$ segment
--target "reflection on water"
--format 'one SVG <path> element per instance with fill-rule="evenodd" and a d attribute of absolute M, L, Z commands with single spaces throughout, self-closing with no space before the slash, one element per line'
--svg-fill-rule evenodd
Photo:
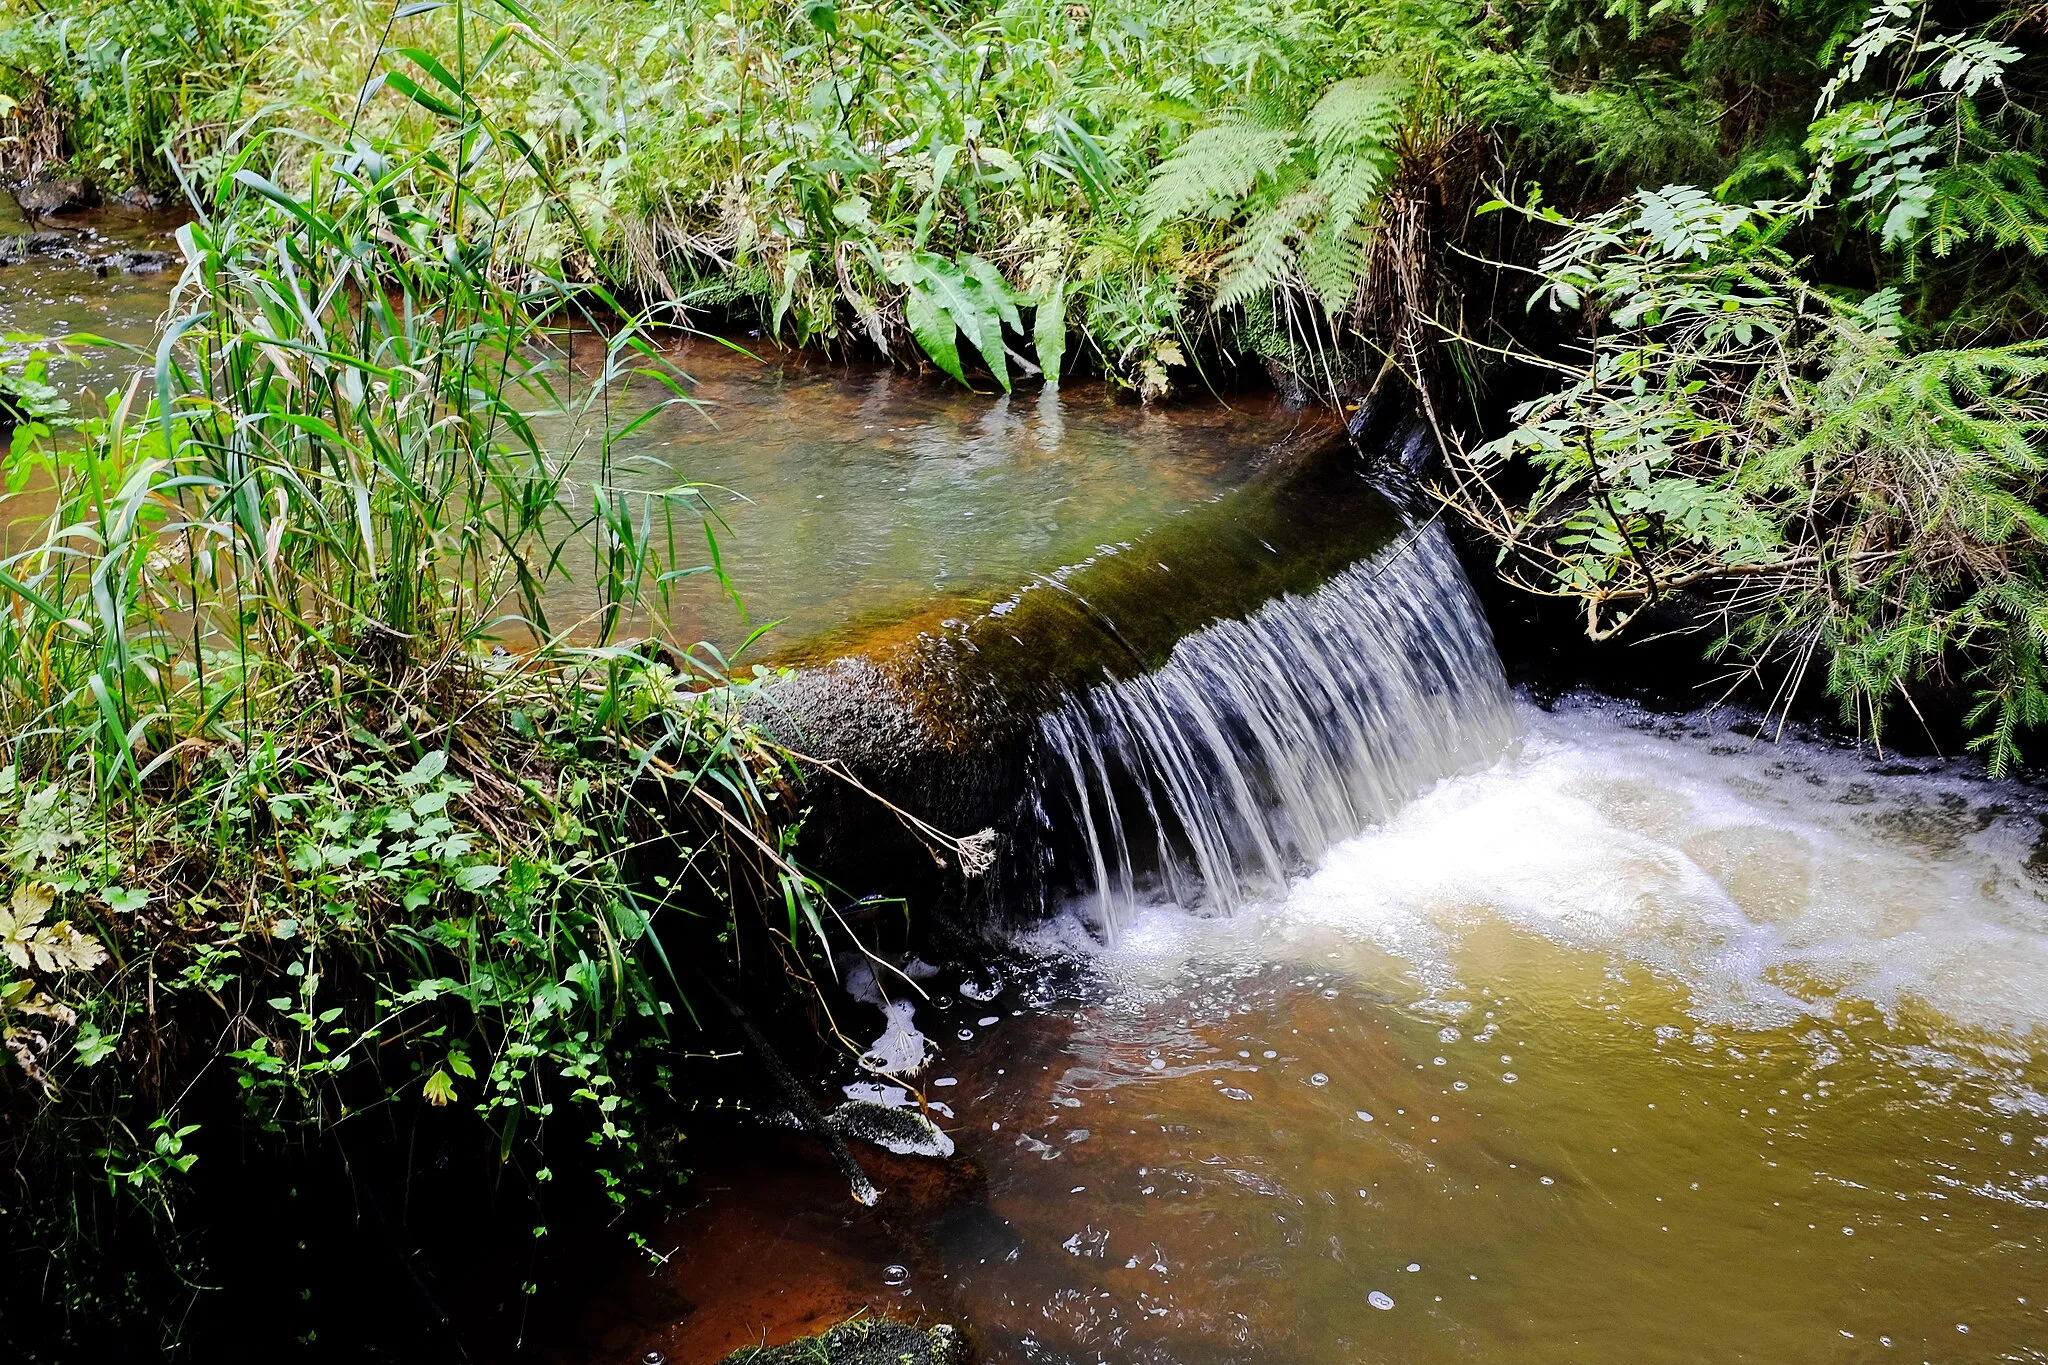
<path fill-rule="evenodd" d="M 1038 574 L 1085 557 L 1102 543 L 1122 541 L 1242 482 L 1277 443 L 1326 428 L 1325 416 L 1289 410 L 1268 396 L 1140 408 L 1089 382 L 1011 396 L 971 393 L 945 379 L 829 363 L 750 340 L 742 348 L 694 337 L 673 345 L 668 357 L 687 375 L 690 404 L 672 404 L 624 437 L 604 460 L 587 438 L 578 446 L 569 516 L 588 517 L 592 484 L 647 494 L 696 485 L 700 499 L 676 504 L 666 568 L 691 572 L 673 584 L 667 633 L 684 644 L 705 638 L 730 648 L 749 631 L 709 567 L 713 556 L 698 515 L 707 511 L 719 557 L 752 622 L 779 621 L 768 648 L 788 648 L 848 622 L 906 616 L 938 596 L 1000 599 Z M 36 256 L 0 270 L 0 333 L 92 333 L 150 351 L 178 273 L 104 276 L 60 256 Z M 176 248 L 167 235 L 176 220 L 111 208 L 42 225 L 67 231 L 89 252 Z M 552 584 L 545 601 L 554 630 L 596 619 L 594 540 L 585 535 L 562 559 L 571 581 Z M 71 393 L 107 397 L 148 360 L 111 348 L 59 367 L 51 380 Z M 623 428 L 659 395 L 644 386 L 621 393 L 605 414 Z M 573 345 L 576 368 L 594 373 L 597 345 L 585 334 Z M 633 517 L 660 518 L 659 501 L 634 506 Z M 28 231 L 26 221 L 0 221 L 0 236 Z"/>
<path fill-rule="evenodd" d="M 1165 905 L 1139 911 L 1108 950 L 1077 929 L 1044 931 L 998 995 L 973 981 L 919 1018 L 942 1050 L 924 1079 L 987 1194 L 926 1213 L 899 1203 L 912 1306 L 976 1324 L 989 1360 L 1009 1362 L 1934 1361 L 2048 1359 L 2048 903 L 2039 874 L 2043 806 L 2034 794 L 1933 763 L 1890 763 L 1814 745 L 1754 743 L 1739 724 L 1657 719 L 1618 704 L 1573 703 L 1547 714 L 1523 703 L 1517 750 L 1488 770 L 1447 779 L 1376 829 L 1338 846 L 1282 900 L 1207 919 Z M 876 1259 L 854 1282 L 878 1305 L 893 1302 Z M 686 1317 L 671 1358 L 695 1359 Z"/>
<path fill-rule="evenodd" d="M 1033 576 L 1085 557 L 1099 544 L 1125 539 L 1241 482 L 1275 444 L 1327 421 L 1262 397 L 1145 408 L 1118 400 L 1099 384 L 1071 383 L 1056 391 L 975 395 L 942 378 L 835 364 L 748 340 L 746 352 L 712 339 L 690 339 L 670 352 L 698 406 L 671 405 L 615 448 L 609 479 L 615 486 L 651 491 L 700 484 L 727 572 L 753 620 L 781 620 L 772 641 L 787 646 L 850 621 L 906 615 L 939 596 L 1004 598 Z M 669 626 L 676 639 L 731 642 L 745 633 L 715 579 L 704 574 L 681 583 Z M 705 562 L 703 540 L 697 536 L 683 561 Z M 599 476 L 593 455 L 585 477 Z"/>

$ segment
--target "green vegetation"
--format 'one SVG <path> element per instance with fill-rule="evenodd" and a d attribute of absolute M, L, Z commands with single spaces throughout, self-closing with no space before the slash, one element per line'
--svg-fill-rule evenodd
<path fill-rule="evenodd" d="M 0 630 L 0 1042 L 0 1146 L 9 1166 L 6 1314 L 24 1350 L 66 1360 L 115 1340 L 172 1346 L 206 1266 L 180 1229 L 206 1220 L 188 1198 L 195 1162 L 233 1162 L 235 1151 L 439 1125 L 542 1208 L 557 1171 L 589 1198 L 622 1203 L 673 1174 L 646 1126 L 703 1098 L 673 1091 L 668 1046 L 705 977 L 728 973 L 742 946 L 777 979 L 808 983 L 828 933 L 821 889 L 789 860 L 797 819 L 793 762 L 738 719 L 750 689 L 717 656 L 656 645 L 666 589 L 706 549 L 691 489 L 627 497 L 607 479 L 610 444 L 636 392 L 688 399 L 618 302 L 502 252 L 504 158 L 544 174 L 541 157 L 467 103 L 450 76 L 443 109 L 406 141 L 318 142 L 275 121 L 222 160 L 179 239 L 188 264 L 170 322 L 141 380 L 93 416 L 60 421 L 25 399 L 8 464 Z M 596 311 L 610 323 L 598 357 L 572 362 L 551 333 Z M 571 571 L 598 596 L 584 620 L 556 620 L 549 596 Z M 109 1229 L 141 1223 L 159 1255 L 112 1260 Z M 290 135 L 295 190 L 261 173 Z M 42 359 L 18 365 L 15 390 L 36 398 Z"/>
<path fill-rule="evenodd" d="M 559 1128 L 594 1141 L 579 1176 L 618 1200 L 647 1179 L 646 1106 L 681 1101 L 651 1046 L 688 1013 L 691 983 L 752 943 L 802 984 L 833 923 L 822 891 L 793 864 L 793 762 L 738 720 L 747 696 L 726 660 L 661 642 L 663 589 L 696 568 L 701 506 L 686 489 L 627 500 L 605 478 L 616 413 L 688 397 L 649 338 L 652 326 L 708 317 L 841 353 L 880 353 L 985 388 L 1090 369 L 1148 402 L 1257 366 L 1340 406 L 1407 382 L 1446 449 L 1439 496 L 1498 547 L 1502 572 L 1606 637 L 1653 623 L 1708 631 L 1713 652 L 1789 707 L 1822 689 L 1874 737 L 1906 707 L 1961 717 L 1996 768 L 2019 762 L 2048 711 L 2048 519 L 2043 519 L 2048 60 L 2040 8 L 1860 0 L 1371 0 L 1341 8 L 1295 0 L 578 0 L 532 9 L 513 1 L 0 0 L 0 156 L 15 177 L 60 171 L 190 202 L 183 283 L 145 381 L 91 415 L 59 416 L 41 370 L 73 337 L 0 366 L 0 404 L 14 428 L 0 566 L 0 818 L 10 829 L 0 915 L 3 1144 L 28 1179 L 4 1200 L 38 1229 L 12 1250 L 65 1266 L 57 1337 L 127 1301 L 89 1263 L 105 1207 L 142 1210 L 165 1241 L 224 1094 L 254 1127 L 303 1138 L 397 1110 L 469 1113 L 477 1145 L 539 1191 L 560 1161 Z M 551 329 L 598 322 L 609 342 L 575 365 Z M 599 605 L 566 621 L 551 590 L 573 571 Z"/>

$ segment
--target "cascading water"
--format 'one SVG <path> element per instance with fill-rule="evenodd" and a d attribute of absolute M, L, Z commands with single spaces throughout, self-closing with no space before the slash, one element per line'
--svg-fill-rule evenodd
<path fill-rule="evenodd" d="M 1245 619 L 1219 622 L 1179 642 L 1162 668 L 1142 676 L 1106 681 L 1068 699 L 1039 723 L 1038 807 L 1049 825 L 1069 824 L 1087 855 L 1078 886 L 1081 907 L 1109 934 L 1141 897 L 1163 895 L 1185 906 L 1229 913 L 1251 895 L 1280 891 L 1290 874 L 1307 870 L 1329 846 L 1384 818 L 1437 779 L 1494 760 L 1518 731 L 1511 699 L 1482 614 L 1442 529 L 1432 524 L 1404 535 L 1380 555 L 1354 565 L 1310 595 L 1277 597 Z"/>

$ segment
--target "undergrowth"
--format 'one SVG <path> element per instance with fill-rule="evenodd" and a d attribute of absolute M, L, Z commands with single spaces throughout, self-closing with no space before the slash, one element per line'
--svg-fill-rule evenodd
<path fill-rule="evenodd" d="M 816 972 L 850 942 L 823 889 L 791 860 L 802 792 L 795 761 L 742 720 L 755 683 L 721 655 L 660 643 L 667 588 L 713 550 L 694 489 L 624 493 L 609 477 L 619 415 L 689 399 L 630 309 L 598 287 L 570 282 L 507 239 L 525 225 L 503 198 L 520 177 L 552 174 L 545 153 L 466 96 L 465 66 L 539 37 L 457 8 L 441 15 L 456 65 L 433 65 L 432 121 L 396 141 L 368 129 L 268 119 L 218 144 L 179 241 L 186 262 L 161 339 L 128 389 L 84 417 L 23 409 L 6 467 L 0 591 L 0 948 L 0 1138 L 10 1267 L 0 1301 L 7 1337 L 38 1359 L 113 1348 L 171 1349 L 205 1276 L 204 1212 L 188 1206 L 195 1165 L 340 1138 L 368 1124 L 383 1142 L 439 1113 L 467 1113 L 465 1148 L 510 1198 L 542 1208 L 558 1175 L 590 1201 L 622 1205 L 673 1175 L 646 1116 L 690 1107 L 663 1058 L 702 1026 L 700 991 L 740 969 L 815 1002 Z M 122 1288 L 141 1258 L 106 1241 L 113 1225 L 144 1228 L 169 1289 Z M 604 319 L 598 358 L 572 364 L 556 333 Z"/>

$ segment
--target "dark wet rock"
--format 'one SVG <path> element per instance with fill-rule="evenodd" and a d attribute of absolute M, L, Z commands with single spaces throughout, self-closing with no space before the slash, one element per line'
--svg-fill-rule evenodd
<path fill-rule="evenodd" d="M 172 202 L 169 196 L 144 188 L 137 187 L 113 196 L 115 201 L 129 207 L 148 212 L 156 212 L 168 208 Z"/>
<path fill-rule="evenodd" d="M 837 1326 L 825 1333 L 773 1348 L 747 1348 L 730 1356 L 720 1365 L 963 1365 L 967 1355 L 959 1332 L 948 1324 L 938 1324 L 927 1330 L 884 1319 L 860 1319 Z"/>
<path fill-rule="evenodd" d="M 23 212 L 33 218 L 77 212 L 97 206 L 100 202 L 99 190 L 93 181 L 85 177 L 41 176 L 15 190 L 15 196 Z"/>
<path fill-rule="evenodd" d="M 169 268 L 174 258 L 167 252 L 146 250 L 116 253 L 105 258 L 102 263 L 106 270 L 132 274 L 149 274 L 160 273 Z"/>
<path fill-rule="evenodd" d="M 951 1156 L 955 1149 L 953 1141 L 928 1118 L 917 1110 L 886 1105 L 866 1100 L 850 1100 L 830 1112 L 826 1121 L 839 1135 L 874 1144 L 896 1154 L 941 1157 Z"/>
<path fill-rule="evenodd" d="M 0 239 L 0 265 L 16 264 L 31 256 L 60 254 L 70 249 L 73 238 L 71 234 L 58 231 L 39 231 L 22 235 Z"/>

